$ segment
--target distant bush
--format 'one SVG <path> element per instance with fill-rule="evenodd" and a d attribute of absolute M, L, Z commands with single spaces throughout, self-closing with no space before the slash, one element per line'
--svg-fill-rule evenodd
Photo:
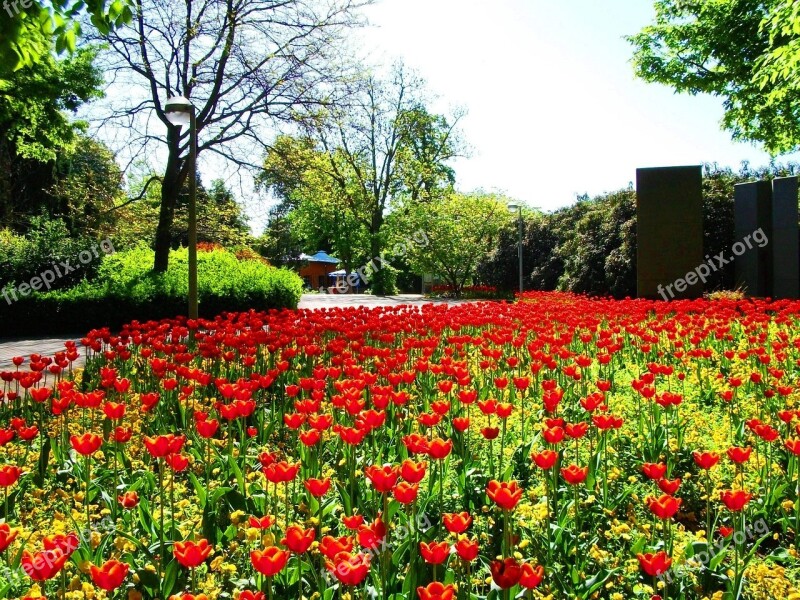
<path fill-rule="evenodd" d="M 72 288 L 45 293 L 35 293 L 10 305 L 0 304 L 1 335 L 25 335 L 33 333 L 78 332 L 100 326 L 116 327 L 133 319 L 142 321 L 186 314 L 188 291 L 188 251 L 184 249 L 171 252 L 168 272 L 156 275 L 151 271 L 153 256 L 149 247 L 140 247 L 106 256 L 102 260 L 94 280 L 81 282 Z M 200 317 L 211 317 L 224 311 L 245 311 L 249 309 L 296 308 L 302 292 L 302 280 L 294 272 L 269 266 L 260 260 L 238 260 L 234 254 L 222 249 L 198 253 L 198 285 Z"/>

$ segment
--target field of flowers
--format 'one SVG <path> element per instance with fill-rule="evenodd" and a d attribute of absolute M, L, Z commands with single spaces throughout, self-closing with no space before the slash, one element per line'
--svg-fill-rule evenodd
<path fill-rule="evenodd" d="M 800 450 L 800 302 L 599 300 L 557 293 L 533 293 L 516 302 L 229 314 L 213 320 L 132 323 L 116 334 L 98 329 L 54 357 L 22 357 L 2 377 L 0 412 L 0 598 L 135 599 L 488 599 L 527 598 L 800 599 L 798 557 Z M 80 353 L 88 358 L 84 369 L 72 368 Z"/>

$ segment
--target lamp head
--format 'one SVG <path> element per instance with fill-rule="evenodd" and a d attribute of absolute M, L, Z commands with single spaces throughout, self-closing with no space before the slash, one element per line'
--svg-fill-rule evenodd
<path fill-rule="evenodd" d="M 167 119 L 172 125 L 179 126 L 189 126 L 191 121 L 191 114 L 194 107 L 189 100 L 181 95 L 168 99 L 164 106 Z"/>

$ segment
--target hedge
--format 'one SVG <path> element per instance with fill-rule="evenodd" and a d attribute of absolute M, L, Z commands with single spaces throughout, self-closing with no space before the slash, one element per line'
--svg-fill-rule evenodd
<path fill-rule="evenodd" d="M 134 320 L 143 321 L 185 315 L 187 311 L 188 285 L 188 252 L 184 249 L 171 252 L 168 272 L 161 274 L 151 273 L 152 251 L 144 246 L 104 257 L 95 279 L 83 281 L 70 289 L 42 293 L 36 292 L 9 304 L 0 296 L 0 337 L 71 333 L 78 333 L 100 327 L 119 328 L 122 324 Z M 231 253 L 220 249 L 198 253 L 198 288 L 200 317 L 209 318 L 226 311 L 263 310 L 273 308 L 296 308 L 302 293 L 303 281 L 292 271 L 273 267 L 259 260 L 239 260 Z"/>

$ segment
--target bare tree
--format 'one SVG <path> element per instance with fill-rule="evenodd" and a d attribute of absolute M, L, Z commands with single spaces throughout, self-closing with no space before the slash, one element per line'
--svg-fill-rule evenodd
<path fill-rule="evenodd" d="M 108 113 L 97 123 L 108 132 L 117 131 L 116 146 L 133 156 L 152 152 L 157 144 L 165 144 L 168 152 L 162 183 L 161 204 L 155 243 L 154 271 L 165 271 L 168 264 L 170 233 L 178 195 L 188 175 L 188 132 L 169 124 L 163 107 L 167 98 L 182 94 L 195 104 L 199 154 L 208 151 L 239 167 L 258 168 L 268 138 L 267 127 L 281 120 L 289 120 L 295 112 L 313 110 L 336 102 L 337 82 L 349 64 L 343 56 L 344 35 L 350 28 L 363 24 L 359 9 L 374 0 L 132 0 L 134 13 L 132 21 L 102 37 L 109 47 L 99 60 L 109 80 Z M 168 131 L 164 138 L 162 126 Z"/>

